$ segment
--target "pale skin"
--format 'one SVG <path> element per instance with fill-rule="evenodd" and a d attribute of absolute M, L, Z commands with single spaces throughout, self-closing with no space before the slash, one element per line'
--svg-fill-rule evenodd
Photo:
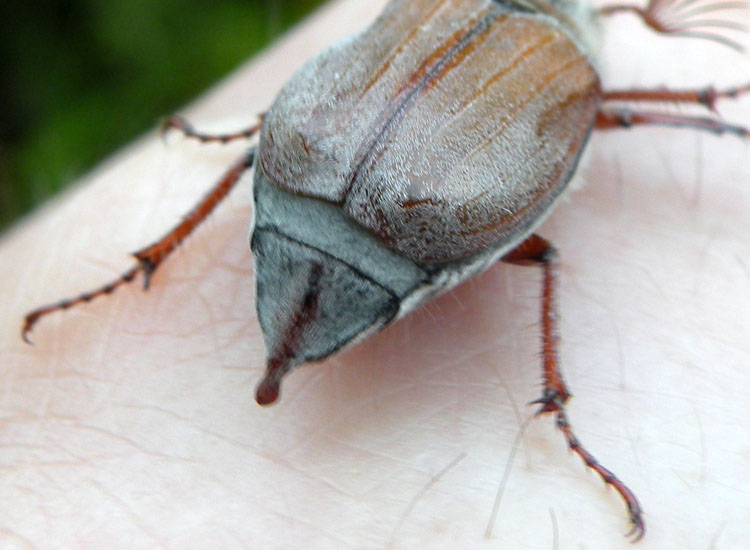
<path fill-rule="evenodd" d="M 249 178 L 157 272 L 147 294 L 134 284 L 98 301 L 42 320 L 31 335 L 33 348 L 19 340 L 20 322 L 27 309 L 101 284 L 129 267 L 125 252 L 148 244 L 175 222 L 247 145 L 201 145 L 171 134 L 165 145 L 153 134 L 101 166 L 74 189 L 5 235 L 0 245 L 2 287 L 0 429 L 0 546 L 27 548 L 555 548 L 630 548 L 622 501 L 569 452 L 549 416 L 531 420 L 520 442 L 494 522 L 491 514 L 520 425 L 534 413 L 525 404 L 539 396 L 539 268 L 499 265 L 355 347 L 287 377 L 279 404 L 265 410 L 253 402 L 254 386 L 262 375 L 265 350 L 254 310 L 254 280 L 247 233 L 251 212 Z M 583 444 L 639 496 L 648 526 L 640 548 L 741 548 L 750 538 L 750 498 L 746 485 L 750 451 L 750 343 L 750 145 L 740 140 L 683 130 L 642 128 L 594 134 L 581 175 L 586 186 L 570 194 L 538 231 L 560 251 L 559 301 L 562 367 L 573 395 L 567 413 Z M 307 57 L 374 18 L 384 2 L 345 1 L 334 4 L 183 113 L 203 131 L 230 131 L 246 126 L 267 107 L 280 86 Z M 740 85 L 750 72 L 750 58 L 702 41 L 657 37 L 624 15 L 608 23 L 602 62 L 605 85 Z M 724 119 L 750 125 L 750 99 L 719 104 Z M 734 19 L 750 22 L 745 11 Z"/>

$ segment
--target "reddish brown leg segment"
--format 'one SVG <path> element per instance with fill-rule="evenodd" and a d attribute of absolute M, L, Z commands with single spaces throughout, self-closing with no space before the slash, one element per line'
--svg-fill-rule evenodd
<path fill-rule="evenodd" d="M 262 120 L 261 114 L 261 122 L 242 130 L 236 132 L 224 134 L 209 134 L 196 131 L 190 122 L 179 116 L 172 116 L 164 120 L 161 127 L 162 132 L 165 133 L 172 129 L 179 131 L 184 135 L 198 140 L 203 143 L 213 142 L 226 143 L 240 139 L 247 139 L 253 136 L 259 131 Z"/>
<path fill-rule="evenodd" d="M 650 125 L 689 128 L 710 132 L 718 135 L 725 134 L 732 134 L 744 139 L 750 138 L 750 128 L 728 123 L 709 117 L 701 117 L 676 114 L 662 112 L 638 111 L 626 107 L 618 108 L 601 107 L 595 122 L 595 128 L 600 130 L 624 128 L 635 126 Z"/>
<path fill-rule="evenodd" d="M 542 348 L 544 392 L 544 396 L 552 396 L 548 399 L 544 397 L 537 402 L 543 405 L 538 412 L 556 412 L 571 396 L 563 380 L 558 361 L 557 352 L 559 344 L 559 338 L 556 327 L 557 314 L 554 298 L 557 274 L 556 250 L 548 241 L 536 235 L 532 235 L 517 247 L 503 257 L 502 261 L 517 265 L 540 265 L 544 271 L 541 320 L 542 324 Z"/>
<path fill-rule="evenodd" d="M 243 173 L 252 166 L 255 152 L 254 147 L 231 167 L 215 185 L 187 215 L 160 239 L 152 244 L 134 253 L 137 263 L 117 279 L 98 288 L 75 297 L 41 307 L 30 312 L 25 317 L 21 333 L 23 340 L 30 344 L 29 333 L 39 319 L 53 312 L 66 309 L 70 307 L 110 293 L 120 286 L 133 280 L 139 272 L 143 274 L 144 282 L 144 290 L 148 288 L 151 276 L 156 269 L 177 246 L 208 216 L 239 180 Z"/>
<path fill-rule="evenodd" d="M 714 112 L 717 102 L 723 99 L 734 99 L 745 94 L 750 94 L 750 83 L 740 86 L 719 90 L 709 87 L 698 89 L 673 90 L 664 88 L 658 89 L 628 89 L 605 91 L 602 95 L 604 104 L 600 109 L 595 122 L 595 128 L 600 130 L 626 128 L 638 125 L 651 125 L 690 128 L 718 134 L 732 134 L 746 139 L 750 137 L 750 128 L 725 122 L 713 116 L 693 116 L 663 111 L 649 111 L 632 109 L 622 104 L 652 102 L 701 105 Z M 608 103 L 620 104 L 619 106 L 609 106 Z"/>
<path fill-rule="evenodd" d="M 722 99 L 736 99 L 741 95 L 750 93 L 750 83 L 740 86 L 718 90 L 710 86 L 700 89 L 673 90 L 664 88 L 658 89 L 641 89 L 637 88 L 605 91 L 603 95 L 603 101 L 632 102 L 651 102 L 693 104 L 702 105 L 712 111 L 716 111 L 716 103 Z"/>
<path fill-rule="evenodd" d="M 645 524 L 641 507 L 634 493 L 612 472 L 598 462 L 595 458 L 581 443 L 575 435 L 567 417 L 565 405 L 571 395 L 562 377 L 558 356 L 559 337 L 557 327 L 558 314 L 555 303 L 555 296 L 557 273 L 557 253 L 551 243 L 536 235 L 531 236 L 501 259 L 505 262 L 518 265 L 540 265 L 543 269 L 543 284 L 541 317 L 542 325 L 542 349 L 544 388 L 542 397 L 533 402 L 541 405 L 537 414 L 554 413 L 557 427 L 561 430 L 570 449 L 580 457 L 588 467 L 596 472 L 604 482 L 614 488 L 624 500 L 632 527 L 626 536 L 633 536 L 632 543 L 640 540 L 645 533 Z"/>

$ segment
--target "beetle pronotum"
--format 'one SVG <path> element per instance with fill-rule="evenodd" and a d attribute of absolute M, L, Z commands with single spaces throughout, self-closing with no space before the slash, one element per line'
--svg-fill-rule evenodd
<path fill-rule="evenodd" d="M 572 433 L 565 407 L 569 395 L 558 366 L 555 303 L 556 252 L 551 245 L 533 233 L 568 184 L 590 131 L 649 124 L 679 126 L 749 137 L 748 129 L 714 119 L 627 107 L 632 103 L 670 102 L 699 104 L 712 109 L 717 100 L 746 92 L 748 87 L 720 90 L 602 90 L 593 57 L 594 14 L 581 5 L 537 0 L 394 0 L 368 31 L 313 60 L 285 87 L 260 124 L 234 134 L 211 136 L 199 133 L 179 118 L 167 124 L 203 141 L 228 141 L 260 134 L 260 143 L 240 159 L 196 208 L 161 240 L 136 253 L 138 263 L 117 280 L 94 291 L 28 313 L 23 330 L 24 339 L 41 316 L 108 293 L 142 272 L 145 286 L 154 270 L 218 203 L 249 168 L 255 165 L 256 224 L 253 239 L 258 285 L 258 312 L 268 348 L 268 370 L 255 395 L 261 405 L 277 400 L 281 378 L 296 365 L 326 357 L 391 322 L 500 259 L 509 263 L 541 265 L 544 275 L 542 306 L 544 385 L 539 412 L 552 413 L 570 448 L 625 499 L 635 541 L 645 533 L 641 507 L 631 490 L 592 457 Z M 733 47 L 736 43 L 701 27 L 705 20 L 692 21 L 686 3 L 653 1 L 638 14 L 657 32 L 709 38 Z M 605 14 L 630 9 L 624 5 L 599 10 Z M 725 6 L 708 4 L 700 6 L 705 12 Z"/>

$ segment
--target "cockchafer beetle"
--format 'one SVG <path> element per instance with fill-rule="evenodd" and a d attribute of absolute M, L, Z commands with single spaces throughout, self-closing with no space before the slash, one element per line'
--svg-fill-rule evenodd
<path fill-rule="evenodd" d="M 656 32 L 707 38 L 737 48 L 738 44 L 702 26 L 716 24 L 694 19 L 688 4 L 652 0 L 645 9 L 617 5 L 594 11 L 579 2 L 544 0 L 392 0 L 368 30 L 313 59 L 285 86 L 260 123 L 240 132 L 218 136 L 199 133 L 181 118 L 170 118 L 165 125 L 203 141 L 228 141 L 260 134 L 259 144 L 248 151 L 185 218 L 159 241 L 135 253 L 137 264 L 118 279 L 96 290 L 29 312 L 22 330 L 24 340 L 40 317 L 108 293 L 142 273 L 146 288 L 155 269 L 226 195 L 248 169 L 254 167 L 255 222 L 251 243 L 256 262 L 258 315 L 267 345 L 267 371 L 256 392 L 256 401 L 264 405 L 277 401 L 283 376 L 300 363 L 321 360 L 393 322 L 426 301 L 499 261 L 543 267 L 542 320 L 544 390 L 537 402 L 541 413 L 553 413 L 569 447 L 624 498 L 635 541 L 645 534 L 642 508 L 632 491 L 582 446 L 568 422 L 565 405 L 570 396 L 558 366 L 555 304 L 556 252 L 552 245 L 533 232 L 566 189 L 591 130 L 650 124 L 677 126 L 750 137 L 748 129 L 711 118 L 631 109 L 623 105 L 635 102 L 693 103 L 712 109 L 717 100 L 750 91 L 750 85 L 726 90 L 602 89 L 594 59 L 597 15 L 631 10 Z M 724 7 L 710 2 L 701 5 L 700 14 Z"/>

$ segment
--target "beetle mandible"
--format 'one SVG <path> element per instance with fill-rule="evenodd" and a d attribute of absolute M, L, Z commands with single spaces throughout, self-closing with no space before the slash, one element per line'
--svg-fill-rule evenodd
<path fill-rule="evenodd" d="M 392 0 L 368 30 L 313 59 L 286 85 L 258 125 L 234 134 L 211 136 L 196 132 L 184 119 L 172 118 L 166 124 L 202 141 L 226 141 L 260 135 L 259 144 L 247 151 L 185 219 L 157 242 L 135 253 L 137 264 L 116 280 L 94 291 L 29 312 L 23 327 L 24 340 L 40 317 L 108 293 L 142 273 L 146 288 L 155 269 L 228 193 L 246 171 L 254 167 L 255 224 L 251 242 L 256 264 L 258 316 L 267 345 L 267 371 L 256 392 L 257 403 L 266 405 L 278 400 L 282 378 L 297 365 L 325 358 L 402 317 L 421 304 L 499 261 L 542 267 L 543 394 L 537 401 L 540 413 L 552 413 L 570 448 L 623 497 L 636 541 L 645 533 L 641 506 L 632 491 L 583 447 L 568 422 L 565 405 L 570 396 L 558 364 L 555 302 L 556 252 L 552 244 L 533 233 L 566 189 L 591 131 L 649 124 L 679 126 L 749 137 L 749 130 L 710 118 L 630 109 L 628 103 L 670 101 L 713 107 L 717 100 L 747 91 L 748 87 L 723 90 L 603 90 L 595 64 L 597 15 L 633 10 L 658 33 L 698 35 L 735 47 L 736 43 L 704 31 L 699 22 L 687 27 L 679 4 L 652 0 L 644 11 L 618 5 L 593 11 L 584 3 L 555 0 Z"/>

